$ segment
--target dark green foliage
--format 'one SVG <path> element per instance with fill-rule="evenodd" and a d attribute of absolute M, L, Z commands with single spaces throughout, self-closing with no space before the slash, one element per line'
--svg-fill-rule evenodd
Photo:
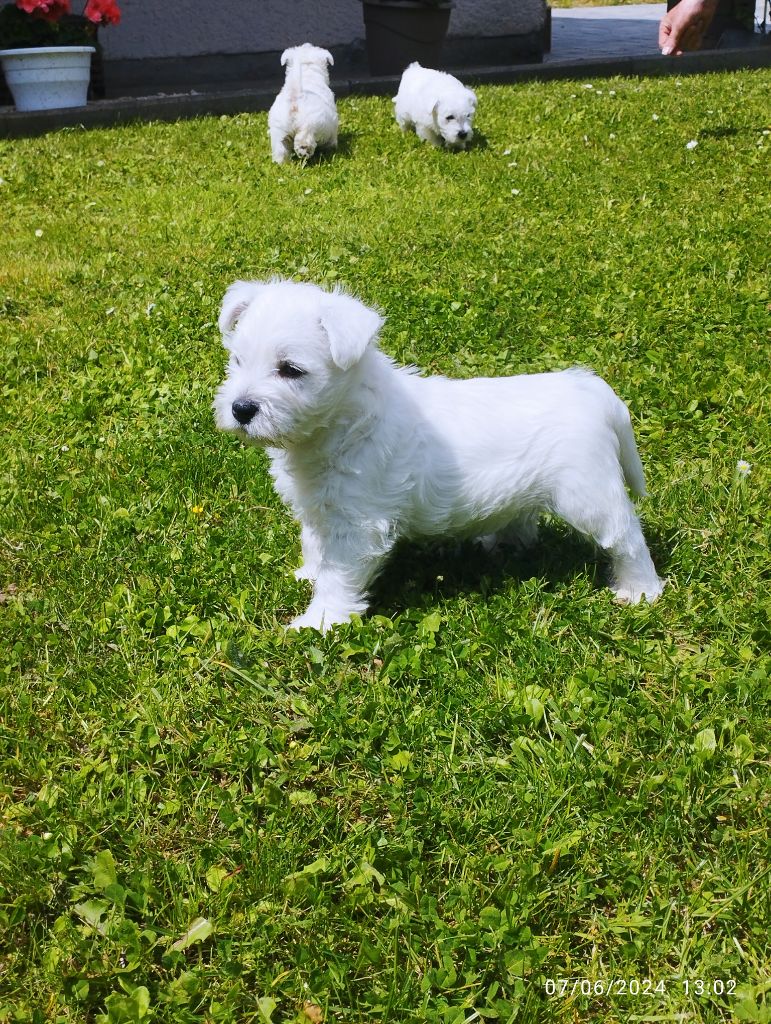
<path fill-rule="evenodd" d="M 47 46 L 86 45 L 96 45 L 96 25 L 81 15 L 65 15 L 55 21 L 50 21 L 28 14 L 11 2 L 0 7 L 0 48 L 23 48 Z"/>

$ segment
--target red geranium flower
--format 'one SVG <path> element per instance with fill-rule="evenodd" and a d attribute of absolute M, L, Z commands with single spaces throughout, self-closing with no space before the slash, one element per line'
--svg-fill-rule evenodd
<path fill-rule="evenodd" d="M 17 0 L 16 5 L 22 10 L 36 17 L 52 22 L 56 22 L 64 15 L 70 13 L 70 0 Z"/>
<path fill-rule="evenodd" d="M 84 16 L 91 21 L 97 24 L 118 24 L 121 16 L 119 8 L 115 0 L 87 0 L 84 10 Z"/>
<path fill-rule="evenodd" d="M 36 18 L 41 18 L 50 22 L 58 22 L 63 15 L 71 14 L 71 5 L 70 0 L 16 0 L 16 7 Z M 83 14 L 88 20 L 97 25 L 118 24 L 122 14 L 116 0 L 86 0 Z"/>

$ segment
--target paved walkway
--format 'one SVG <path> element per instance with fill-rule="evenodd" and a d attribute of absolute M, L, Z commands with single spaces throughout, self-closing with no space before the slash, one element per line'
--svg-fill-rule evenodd
<path fill-rule="evenodd" d="M 550 54 L 545 55 L 544 63 L 567 60 L 578 62 L 603 58 L 619 58 L 659 54 L 658 45 L 658 26 L 667 9 L 666 3 L 642 3 L 619 6 L 579 7 L 564 9 L 552 8 L 552 48 Z M 765 14 L 767 32 L 771 27 L 768 23 L 768 14 L 764 0 L 756 0 L 755 18 L 758 25 L 763 23 Z"/>
<path fill-rule="evenodd" d="M 666 12 L 666 3 L 596 7 L 579 7 L 567 9 L 552 8 L 552 51 L 544 57 L 545 62 L 557 60 L 572 60 L 579 61 L 592 58 L 652 55 L 659 53 L 657 44 L 659 22 Z"/>

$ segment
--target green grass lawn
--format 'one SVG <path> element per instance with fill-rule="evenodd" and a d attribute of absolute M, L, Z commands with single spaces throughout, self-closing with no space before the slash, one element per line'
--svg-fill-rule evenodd
<path fill-rule="evenodd" d="M 768 454 L 769 450 L 769 71 L 682 78 L 553 83 L 479 89 L 478 142 L 467 154 L 440 153 L 398 133 L 387 97 L 342 101 L 340 153 L 302 167 L 270 164 L 264 114 L 138 126 L 0 142 L 0 358 L 2 369 L 0 506 L 0 1022 L 372 1022 L 400 1022 L 770 1021 Z M 264 454 L 214 430 L 210 405 L 225 364 L 215 325 L 221 295 L 234 278 L 279 275 L 345 285 L 389 314 L 382 347 L 400 360 L 456 376 L 543 371 L 580 363 L 595 367 L 629 404 L 650 486 L 640 514 L 667 591 L 656 606 L 616 607 L 605 585 L 605 564 L 592 548 L 553 522 L 530 554 L 490 557 L 470 545 L 403 548 L 376 589 L 372 617 L 324 636 L 281 629 L 309 599 L 291 573 L 299 558 L 298 532 L 269 485 Z"/>

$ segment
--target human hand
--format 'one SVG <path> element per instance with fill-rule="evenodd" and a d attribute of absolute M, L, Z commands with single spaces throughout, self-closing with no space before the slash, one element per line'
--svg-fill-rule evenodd
<path fill-rule="evenodd" d="M 658 45 L 663 55 L 680 55 L 686 50 L 698 49 L 703 37 L 713 18 L 718 0 L 681 0 L 663 18 L 659 27 Z"/>

